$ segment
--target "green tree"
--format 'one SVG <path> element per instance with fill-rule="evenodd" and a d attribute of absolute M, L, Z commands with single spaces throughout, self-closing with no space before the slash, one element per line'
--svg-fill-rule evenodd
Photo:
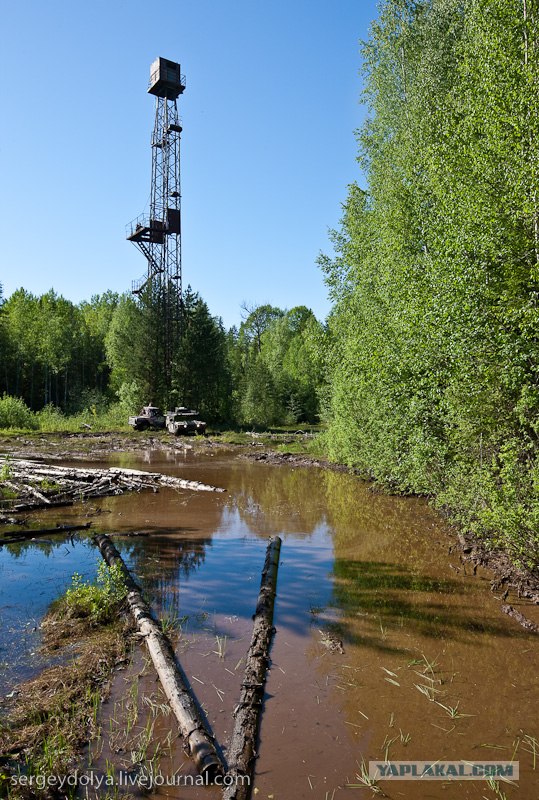
<path fill-rule="evenodd" d="M 235 416 L 241 424 L 256 424 L 266 426 L 272 424 L 288 424 L 303 421 L 314 421 L 318 413 L 318 391 L 321 380 L 321 363 L 313 343 L 322 328 L 310 310 L 303 306 L 284 311 L 268 305 L 255 308 L 248 308 L 248 315 L 238 330 L 230 333 L 228 341 L 229 360 L 233 379 Z"/>
<path fill-rule="evenodd" d="M 7 393 L 9 388 L 9 364 L 10 360 L 9 345 L 6 322 L 6 315 L 4 305 L 3 288 L 0 282 L 0 393 Z"/>
<path fill-rule="evenodd" d="M 240 327 L 240 339 L 253 346 L 255 352 L 260 353 L 262 349 L 262 336 L 272 322 L 279 318 L 283 315 L 283 311 L 268 304 L 264 304 L 260 306 L 250 306 L 244 303 L 241 307 L 246 315 Z"/>
<path fill-rule="evenodd" d="M 520 557 L 536 547 L 539 513 L 534 486 L 537 480 L 537 413 L 539 409 L 537 321 L 539 231 L 537 206 L 539 126 L 537 87 L 539 83 L 538 12 L 534 4 L 509 0 L 386 0 L 364 48 L 366 95 L 371 117 L 358 134 L 359 161 L 368 178 L 368 192 L 350 186 L 340 232 L 333 233 L 336 259 L 321 258 L 333 303 L 326 340 L 328 440 L 332 455 L 401 490 L 437 494 L 461 522 L 511 548 Z"/>
<path fill-rule="evenodd" d="M 271 375 L 278 397 L 278 405 L 281 409 L 281 421 L 292 423 L 303 421 L 314 421 L 318 411 L 318 403 L 317 390 L 320 377 L 313 359 L 313 352 L 309 344 L 319 329 L 319 324 L 311 310 L 302 305 L 285 312 L 272 321 L 263 335 L 263 347 L 261 353 L 262 358 Z"/>
<path fill-rule="evenodd" d="M 173 387 L 176 404 L 192 407 L 199 411 L 201 415 L 211 421 L 221 421 L 230 417 L 230 406 L 231 384 L 227 358 L 226 337 L 221 320 L 211 316 L 207 304 L 189 287 L 184 295 L 182 329 L 179 347 L 176 354 L 173 377 Z"/>
<path fill-rule="evenodd" d="M 5 364 L 5 388 L 10 394 L 21 397 L 34 409 L 39 402 L 38 395 L 41 400 L 42 366 L 40 356 L 40 335 L 38 323 L 39 318 L 38 301 L 36 297 L 23 289 L 17 289 L 4 304 L 2 311 L 4 315 L 5 333 L 7 340 L 7 358 Z"/>
<path fill-rule="evenodd" d="M 44 368 L 43 401 L 44 405 L 52 403 L 63 408 L 67 407 L 70 370 L 73 363 L 80 327 L 79 310 L 71 303 L 51 290 L 37 300 L 38 316 L 34 323 L 38 338 L 38 359 Z"/>
<path fill-rule="evenodd" d="M 137 406 L 150 402 L 159 402 L 160 398 L 152 396 L 155 366 L 151 345 L 151 322 L 141 303 L 130 294 L 123 294 L 115 307 L 104 339 L 108 366 L 111 370 L 110 379 L 111 389 L 121 398 L 134 405 L 133 411 L 138 411 Z"/>
<path fill-rule="evenodd" d="M 110 375 L 110 367 L 107 360 L 106 339 L 115 310 L 119 302 L 119 294 L 108 291 L 101 295 L 94 295 L 89 302 L 82 302 L 79 307 L 81 314 L 81 333 L 79 341 L 79 354 L 78 358 L 81 386 L 100 393 L 103 397 L 107 395 Z"/>

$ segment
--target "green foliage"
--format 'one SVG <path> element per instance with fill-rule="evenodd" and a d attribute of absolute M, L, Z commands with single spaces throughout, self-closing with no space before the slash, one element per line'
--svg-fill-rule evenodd
<path fill-rule="evenodd" d="M 248 310 L 248 315 L 238 333 L 234 331 L 229 340 L 229 355 L 234 388 L 235 414 L 239 423 L 265 426 L 316 421 L 318 414 L 318 390 L 322 380 L 322 370 L 316 342 L 323 330 L 310 310 L 301 305 L 286 312 L 267 305 Z"/>
<path fill-rule="evenodd" d="M 509 549 L 516 558 L 533 564 L 537 551 L 537 421 L 539 409 L 538 321 L 539 209 L 537 152 L 539 141 L 537 36 L 539 20 L 536 7 L 507 0 L 385 0 L 364 50 L 367 100 L 372 115 L 358 135 L 359 160 L 368 177 L 369 191 L 351 186 L 340 230 L 332 235 L 337 257 L 320 259 L 334 305 L 329 320 L 325 364 L 329 378 L 323 398 L 328 425 L 327 444 L 333 457 L 355 466 L 394 489 L 435 495 L 463 525 Z"/>
<path fill-rule="evenodd" d="M 109 567 L 103 561 L 98 566 L 96 582 L 85 581 L 80 574 L 74 573 L 71 586 L 67 590 L 64 596 L 55 603 L 54 611 L 61 617 L 82 618 L 87 619 L 92 624 L 102 624 L 112 620 L 126 597 L 127 593 L 121 569 L 116 565 Z"/>
<path fill-rule="evenodd" d="M 131 409 L 120 403 L 115 403 L 92 405 L 75 414 L 66 415 L 58 408 L 50 404 L 34 415 L 40 431 L 51 433 L 66 432 L 79 432 L 83 430 L 103 431 L 123 429 L 127 427 L 127 417 Z"/>
<path fill-rule="evenodd" d="M 131 382 L 125 381 L 119 386 L 117 393 L 119 400 L 119 404 L 122 409 L 124 414 L 129 414 L 133 413 L 133 410 L 141 407 L 144 403 L 145 399 L 145 395 L 139 382 L 135 380 L 129 381 Z"/>
<path fill-rule="evenodd" d="M 123 295 L 113 313 L 105 338 L 105 344 L 108 362 L 111 368 L 111 388 L 118 393 L 125 385 L 130 386 L 135 382 L 139 388 L 139 405 L 141 396 L 144 402 L 153 401 L 157 402 L 157 398 L 150 398 L 156 354 L 156 343 L 151 341 L 151 325 L 150 312 L 139 302 L 130 295 Z"/>
<path fill-rule="evenodd" d="M 30 408 L 37 409 L 51 403 L 63 410 L 76 410 L 82 392 L 95 390 L 107 393 L 109 370 L 104 354 L 105 329 L 118 297 L 111 293 L 91 298 L 91 302 L 76 306 L 52 291 L 38 297 L 20 288 L 0 307 L 0 390 L 23 398 Z"/>
<path fill-rule="evenodd" d="M 0 400 L 0 428 L 11 429 L 35 429 L 37 426 L 36 418 L 32 411 L 29 409 L 21 398 L 11 396 L 4 393 Z"/>
<path fill-rule="evenodd" d="M 211 316 L 208 306 L 189 286 L 183 300 L 182 335 L 174 365 L 172 405 L 182 405 L 198 410 L 202 418 L 212 421 L 222 421 L 230 418 L 230 405 L 231 383 L 226 354 L 226 336 L 221 320 Z"/>
<path fill-rule="evenodd" d="M 179 405 L 194 407 L 207 422 L 258 425 L 300 424 L 317 420 L 320 388 L 323 380 L 322 328 L 308 308 L 298 307 L 286 312 L 267 304 L 246 309 L 246 317 L 239 330 L 225 331 L 221 319 L 212 316 L 205 301 L 188 286 L 181 303 L 181 318 L 173 322 L 171 332 L 173 344 L 171 376 L 164 373 L 165 332 L 162 311 L 165 301 L 175 302 L 174 287 L 157 291 L 149 282 L 141 295 L 106 293 L 76 306 L 52 291 L 38 297 L 20 288 L 4 303 L 0 302 L 0 390 L 22 400 L 38 414 L 35 419 L 27 416 L 17 427 L 37 427 L 44 432 L 76 431 L 89 426 L 94 430 L 126 427 L 127 417 L 149 402 L 161 406 L 164 410 Z"/>
<path fill-rule="evenodd" d="M 39 429 L 44 432 L 55 432 L 65 430 L 67 425 L 66 419 L 60 408 L 57 407 L 52 404 L 48 404 L 36 414 Z"/>
<path fill-rule="evenodd" d="M 12 476 L 12 469 L 8 458 L 6 460 L 0 469 L 0 502 L 6 500 L 15 499 L 17 496 L 17 492 L 2 485 L 4 481 L 9 481 Z"/>

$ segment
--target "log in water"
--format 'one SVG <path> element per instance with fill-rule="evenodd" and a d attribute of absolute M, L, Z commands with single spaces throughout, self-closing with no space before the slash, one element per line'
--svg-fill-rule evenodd
<path fill-rule="evenodd" d="M 0 536 L 0 546 L 7 544 L 19 542 L 30 539 L 31 540 L 43 536 L 54 534 L 65 534 L 90 529 L 92 522 L 79 525 L 59 525 L 53 528 L 29 529 L 23 529 L 11 531 L 5 536 Z"/>
<path fill-rule="evenodd" d="M 526 617 L 519 611 L 508 604 L 505 604 L 501 606 L 502 611 L 514 619 L 524 628 L 528 631 L 535 633 L 539 633 L 539 625 L 533 622 Z"/>
<path fill-rule="evenodd" d="M 224 791 L 223 800 L 247 800 L 250 795 L 256 755 L 256 747 L 267 669 L 269 661 L 269 652 L 273 631 L 273 616 L 281 542 L 280 537 L 274 537 L 268 545 L 257 604 L 250 647 L 248 652 L 240 700 L 234 711 L 235 723 L 228 756 L 229 768 L 228 777 L 233 779 Z"/>
<path fill-rule="evenodd" d="M 162 631 L 151 609 L 143 599 L 141 591 L 128 570 L 120 554 L 106 534 L 99 534 L 93 538 L 108 566 L 117 565 L 121 569 L 128 592 L 127 601 L 140 632 L 144 638 L 164 691 L 177 721 L 188 751 L 193 758 L 201 774 L 207 774 L 210 780 L 224 773 L 224 766 L 217 752 L 213 737 L 207 728 L 176 657 L 169 640 Z"/>

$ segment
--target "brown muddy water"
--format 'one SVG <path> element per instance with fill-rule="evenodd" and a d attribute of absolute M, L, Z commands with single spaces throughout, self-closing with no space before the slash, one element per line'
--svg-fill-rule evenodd
<path fill-rule="evenodd" d="M 325 800 L 371 796 L 372 789 L 361 786 L 361 764 L 370 760 L 413 760 L 520 761 L 520 779 L 516 785 L 489 786 L 485 781 L 378 782 L 386 797 L 418 799 L 459 798 L 539 798 L 538 641 L 500 612 L 500 601 L 490 592 L 490 574 L 465 575 L 458 557 L 448 553 L 451 541 L 444 523 L 419 499 L 378 496 L 354 476 L 315 469 L 271 466 L 208 450 L 204 454 L 148 452 L 145 458 L 115 455 L 109 463 L 161 471 L 227 488 L 226 494 L 164 490 L 156 494 L 125 495 L 65 510 L 62 522 L 92 519 L 95 529 L 118 534 L 139 530 L 149 535 L 114 540 L 171 631 L 179 659 L 226 757 L 256 602 L 267 537 L 277 534 L 283 538 L 274 621 L 276 628 L 267 683 L 253 798 L 273 800 Z M 198 800 L 220 797 L 220 789 L 179 785 L 192 771 L 142 645 L 136 645 L 132 664 L 116 673 L 110 698 L 100 708 L 101 735 L 85 756 L 85 767 L 102 776 L 121 775 L 131 794 L 142 794 L 133 782 L 145 783 L 148 772 L 160 782 L 177 784 L 154 787 L 157 796 Z M 0 549 L 0 663 L 0 691 L 4 693 L 41 666 L 35 657 L 39 620 L 48 602 L 65 588 L 73 571 L 93 575 L 98 559 L 89 542 L 67 542 Z M 89 796 L 106 797 L 105 787 L 89 790 Z"/>

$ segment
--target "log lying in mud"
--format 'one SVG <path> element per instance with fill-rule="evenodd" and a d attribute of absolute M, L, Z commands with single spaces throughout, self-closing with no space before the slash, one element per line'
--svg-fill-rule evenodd
<path fill-rule="evenodd" d="M 162 486 L 199 491 L 223 492 L 224 489 L 163 474 L 115 467 L 107 469 L 64 467 L 30 460 L 10 459 L 0 461 L 0 468 L 6 466 L 10 478 L 2 483 L 16 496 L 13 500 L 3 501 L 4 505 L 8 504 L 10 511 L 18 512 L 40 508 L 71 504 L 74 500 L 94 498 L 123 494 L 128 491 L 157 490 Z"/>
<path fill-rule="evenodd" d="M 252 777 L 256 755 L 256 747 L 271 641 L 274 632 L 273 623 L 273 615 L 281 542 L 279 536 L 271 539 L 267 549 L 256 610 L 250 647 L 248 652 L 240 700 L 234 711 L 235 723 L 228 755 L 229 768 L 228 775 L 231 779 L 223 795 L 224 800 L 247 800 L 251 792 Z"/>
<path fill-rule="evenodd" d="M 539 633 L 539 625 L 533 622 L 526 617 L 520 612 L 508 604 L 504 604 L 501 608 L 504 613 L 505 613 L 514 619 L 524 628 L 528 631 L 535 633 Z"/>
<path fill-rule="evenodd" d="M 91 522 L 81 525 L 62 525 L 51 528 L 18 530 L 9 532 L 6 537 L 0 535 L 0 547 L 4 544 L 13 543 L 48 535 L 69 533 L 89 529 L 92 523 Z"/>
<path fill-rule="evenodd" d="M 187 681 L 177 660 L 168 638 L 164 635 L 149 606 L 143 599 L 140 587 L 136 583 L 127 568 L 120 554 L 111 541 L 104 533 L 94 536 L 94 541 L 99 548 L 104 559 L 110 565 L 117 565 L 121 569 L 128 592 L 127 600 L 132 614 L 140 632 L 144 638 L 164 691 L 177 721 L 188 751 L 193 758 L 201 774 L 207 774 L 210 780 L 224 773 L 224 766 L 217 752 L 212 735 L 207 729 L 195 700 L 187 685 Z"/>
<path fill-rule="evenodd" d="M 60 501 L 52 501 L 46 504 L 44 503 L 31 501 L 22 503 L 15 501 L 15 503 L 9 507 L 10 512 L 21 512 L 35 510 L 45 508 L 62 508 L 74 505 L 74 500 L 62 500 Z M 20 495 L 24 495 L 25 489 L 25 485 L 19 485 Z"/>

